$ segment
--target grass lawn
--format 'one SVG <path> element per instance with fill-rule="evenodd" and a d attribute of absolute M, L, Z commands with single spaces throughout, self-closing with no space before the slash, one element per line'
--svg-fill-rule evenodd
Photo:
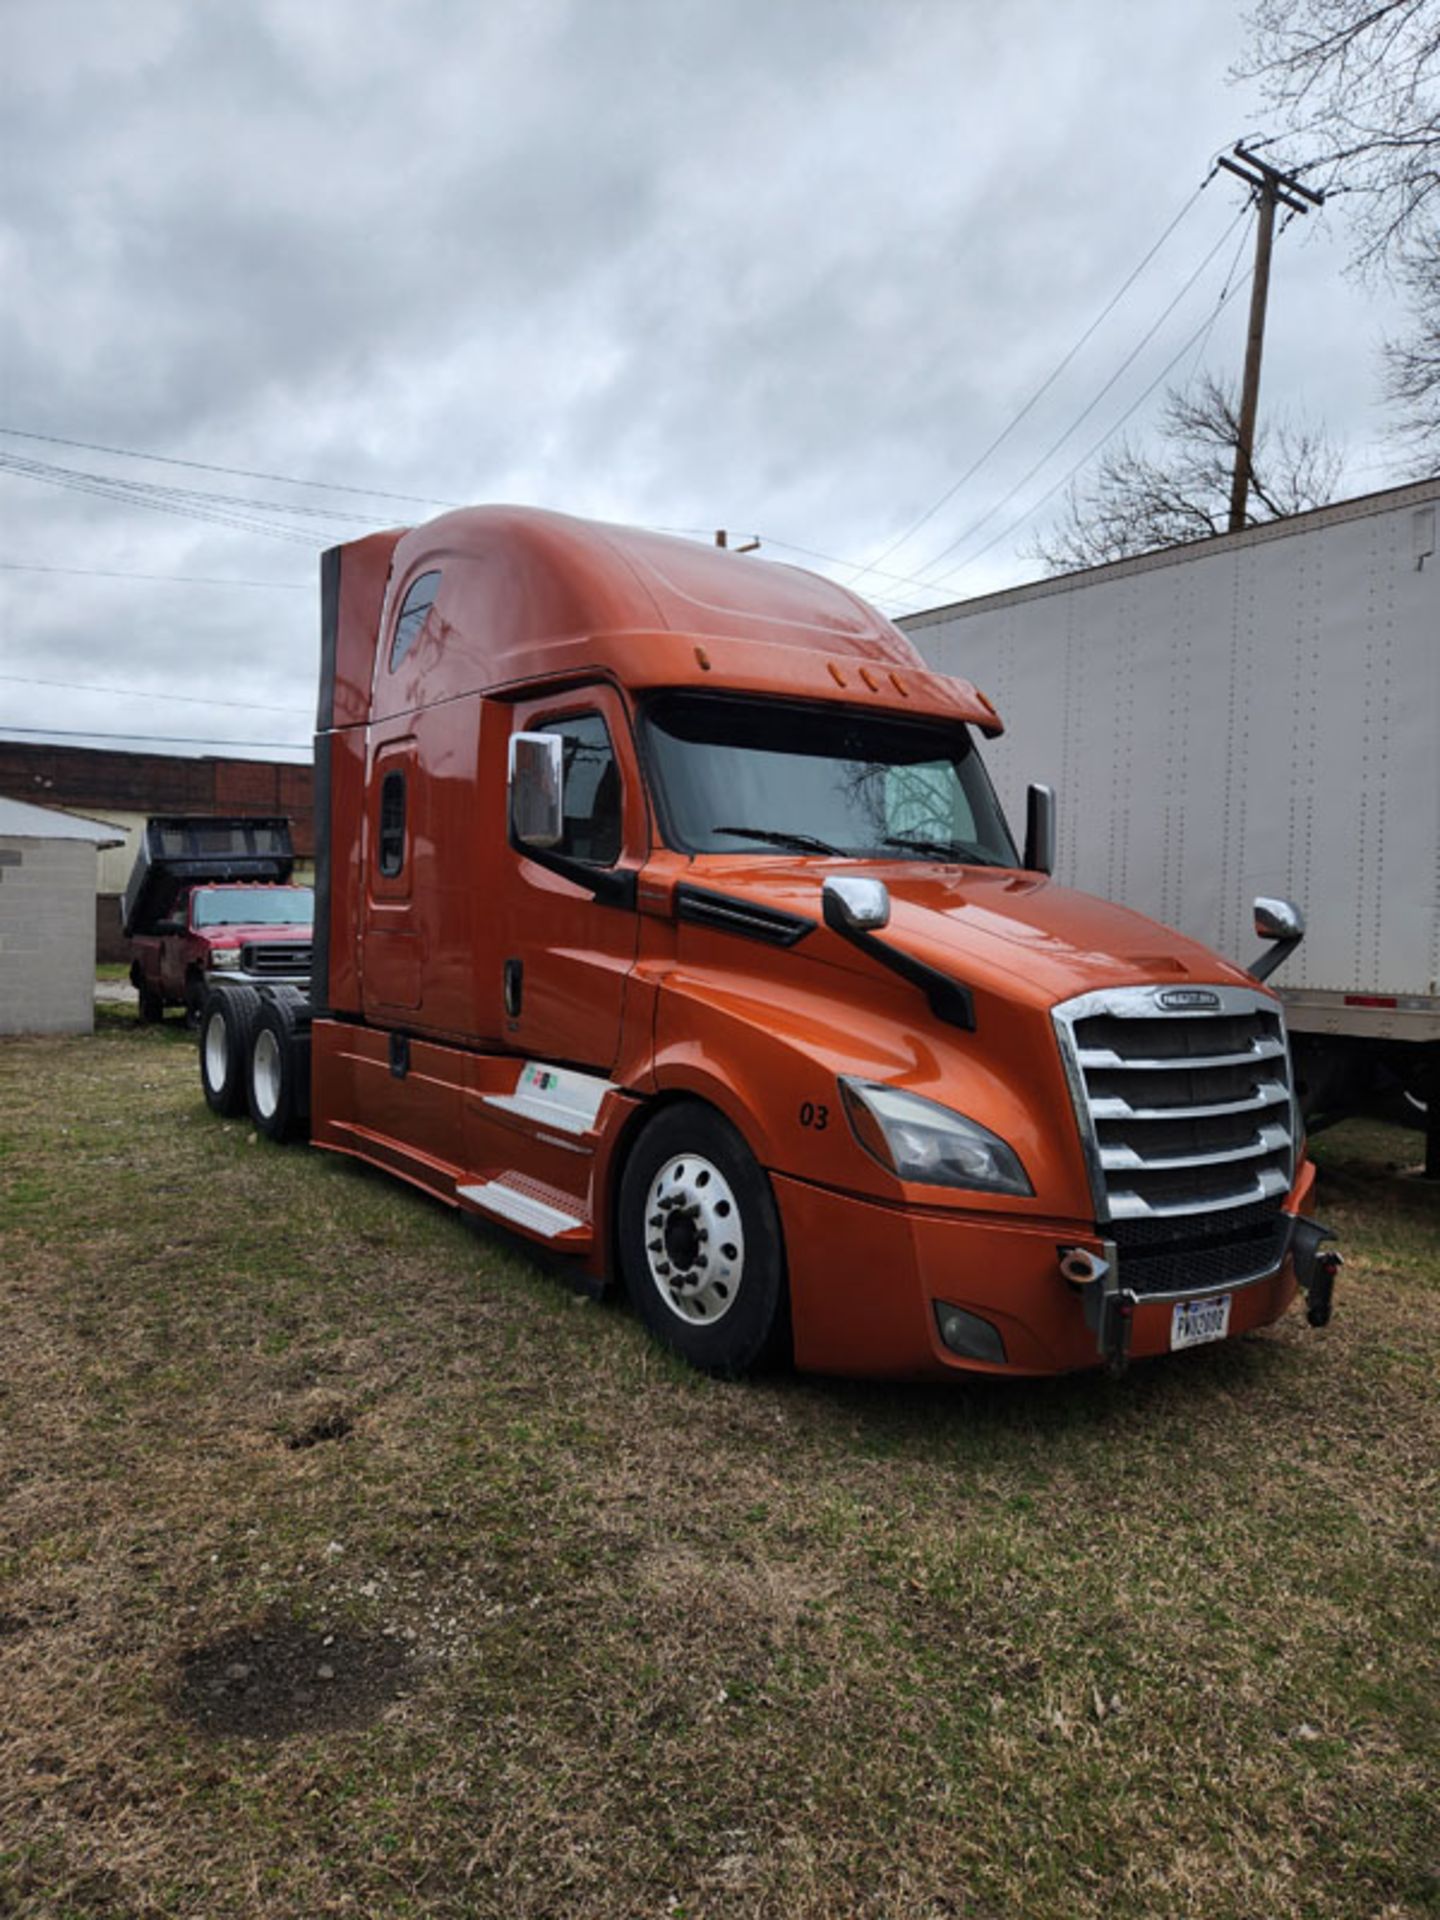
<path fill-rule="evenodd" d="M 1348 1259 L 1332 1327 L 1312 1333 L 1298 1312 L 1264 1335 L 1104 1377 L 938 1391 L 791 1379 L 732 1385 L 689 1375 L 655 1349 L 623 1308 L 586 1303 L 525 1257 L 400 1186 L 304 1148 L 273 1149 L 204 1109 L 190 1039 L 104 1006 L 94 1039 L 4 1042 L 0 1070 L 0 1915 L 126 1916 L 787 1916 L 1046 1920 L 1410 1916 L 1439 1911 L 1437 1581 L 1440 1577 L 1440 1195 L 1404 1173 L 1419 1137 L 1357 1124 L 1322 1137 L 1322 1215 L 1341 1230 Z"/>

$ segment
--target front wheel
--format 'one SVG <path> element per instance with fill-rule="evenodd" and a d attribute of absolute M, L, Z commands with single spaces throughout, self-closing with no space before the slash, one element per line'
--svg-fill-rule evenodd
<path fill-rule="evenodd" d="M 624 1168 L 618 1206 L 619 1265 L 633 1303 L 653 1334 L 696 1367 L 712 1372 L 741 1373 L 784 1357 L 789 1345 L 788 1295 L 780 1220 L 768 1179 L 737 1131 L 718 1112 L 688 1101 L 662 1110 L 646 1125 Z"/>

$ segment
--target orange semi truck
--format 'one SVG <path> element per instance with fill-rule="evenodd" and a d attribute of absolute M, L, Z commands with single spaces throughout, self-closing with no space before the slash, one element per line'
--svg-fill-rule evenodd
<path fill-rule="evenodd" d="M 1280 1002 L 1263 982 L 1304 930 L 1285 902 L 1257 902 L 1257 932 L 1271 941 L 1248 975 L 1167 927 L 1053 883 L 1051 792 L 1031 788 L 1024 850 L 1013 842 L 976 744 L 1003 723 L 975 686 L 928 670 L 906 637 L 852 593 L 815 575 L 672 538 L 525 509 L 474 508 L 335 548 L 322 561 L 322 667 L 316 742 L 317 904 L 311 987 L 214 984 L 201 1018 L 200 1072 L 211 1107 L 388 1170 L 450 1205 L 574 1258 L 595 1291 L 620 1280 L 652 1332 L 699 1367 L 738 1372 L 781 1357 L 804 1369 L 853 1375 L 1052 1374 L 1229 1338 L 1276 1320 L 1303 1289 L 1312 1325 L 1328 1319 L 1337 1257 L 1308 1213 L 1312 1193 Z"/>

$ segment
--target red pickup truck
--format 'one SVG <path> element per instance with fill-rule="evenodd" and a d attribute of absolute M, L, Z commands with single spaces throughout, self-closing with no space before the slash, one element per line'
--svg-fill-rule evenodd
<path fill-rule="evenodd" d="M 160 1020 L 169 1005 L 183 1005 L 190 1019 L 197 1019 L 210 976 L 306 984 L 310 970 L 313 909 L 312 889 L 289 884 L 295 863 L 287 820 L 186 817 L 149 819 L 126 894 L 124 924 L 132 946 L 130 978 L 139 995 L 139 1018 L 146 1023 Z"/>
<path fill-rule="evenodd" d="M 137 936 L 132 942 L 131 982 L 138 989 L 140 1020 L 152 1022 L 162 1018 L 166 1006 L 183 1004 L 191 1021 L 197 1020 L 210 973 L 228 978 L 306 983 L 309 979 L 314 897 L 310 887 L 239 884 L 195 887 L 153 934 Z"/>

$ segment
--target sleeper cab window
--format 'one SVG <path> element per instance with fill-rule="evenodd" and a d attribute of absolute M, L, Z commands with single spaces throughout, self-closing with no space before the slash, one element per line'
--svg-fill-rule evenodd
<path fill-rule="evenodd" d="M 389 659 L 389 670 L 393 673 L 415 646 L 438 593 L 441 574 L 438 570 L 424 574 L 415 580 L 406 593 L 396 623 Z"/>
<path fill-rule="evenodd" d="M 389 878 L 400 875 L 404 864 L 405 842 L 406 788 L 405 774 L 397 769 L 385 773 L 381 788 L 377 850 L 379 871 L 382 876 Z"/>
<path fill-rule="evenodd" d="M 559 736 L 563 743 L 563 838 L 555 850 L 574 859 L 601 866 L 615 865 L 622 848 L 622 798 L 619 769 L 606 723 L 599 714 L 591 712 L 547 724 L 540 730 Z"/>

